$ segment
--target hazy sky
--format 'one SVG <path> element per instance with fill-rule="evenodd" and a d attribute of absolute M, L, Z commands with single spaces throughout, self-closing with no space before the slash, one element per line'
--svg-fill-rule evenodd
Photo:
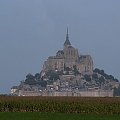
<path fill-rule="evenodd" d="M 0 0 L 0 93 L 9 93 L 12 86 L 19 84 L 21 80 L 24 80 L 26 75 L 29 73 L 35 74 L 41 70 L 44 60 L 46 60 L 48 56 L 55 55 L 57 50 L 63 49 L 63 44 L 65 40 L 66 30 L 68 25 L 69 29 L 70 40 L 73 46 L 79 49 L 80 54 L 89 54 L 93 57 L 94 63 L 94 67 L 104 69 L 106 73 L 114 75 L 116 78 L 120 79 L 120 44 L 120 0 Z"/>

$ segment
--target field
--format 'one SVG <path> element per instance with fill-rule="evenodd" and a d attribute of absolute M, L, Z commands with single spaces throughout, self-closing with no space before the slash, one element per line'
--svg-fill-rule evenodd
<path fill-rule="evenodd" d="M 30 113 L 29 112 L 23 113 L 19 112 L 21 113 L 16 113 L 6 112 L 8 113 L 3 112 L 5 113 L 0 113 L 0 120 L 118 120 L 120 119 L 120 115 L 86 115 L 76 114 L 72 114 L 56 113 L 40 113 L 36 112 Z"/>
<path fill-rule="evenodd" d="M 86 97 L 87 98 L 81 97 L 7 97 L 1 96 L 0 99 L 0 120 L 7 120 L 9 117 L 9 120 L 22 120 L 24 117 L 24 120 L 54 120 L 52 119 L 59 120 L 83 120 L 107 120 L 115 120 L 120 119 L 120 98 L 118 97 L 109 98 L 109 97 L 102 98 L 98 98 Z"/>
<path fill-rule="evenodd" d="M 120 114 L 120 98 L 108 98 L 110 97 L 102 98 L 92 98 L 85 97 L 87 98 L 81 97 L 2 97 L 1 95 L 0 100 L 0 112 L 43 112 L 60 113 L 70 113 L 87 114 Z"/>

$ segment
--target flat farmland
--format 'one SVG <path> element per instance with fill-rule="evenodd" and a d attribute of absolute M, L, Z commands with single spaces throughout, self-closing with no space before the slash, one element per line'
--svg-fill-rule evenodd
<path fill-rule="evenodd" d="M 9 112 L 5 113 L 7 112 L 2 112 L 4 113 L 0 113 L 0 120 L 120 120 L 120 115 L 91 115 L 83 114 L 85 115 L 81 114 L 74 114 L 58 113 L 46 113 L 32 112 L 33 113 L 29 112 L 12 112 L 14 113 Z"/>
<path fill-rule="evenodd" d="M 0 111 L 1 113 L 6 112 L 23 112 L 23 113 L 27 112 L 31 112 L 36 113 L 34 112 L 41 113 L 54 113 L 75 114 L 81 114 L 92 115 L 90 114 L 99 115 L 119 115 L 120 113 L 120 98 L 118 97 L 109 97 L 101 98 L 95 97 L 97 98 L 87 97 L 13 97 L 9 96 L 7 97 L 1 96 L 0 99 Z"/>

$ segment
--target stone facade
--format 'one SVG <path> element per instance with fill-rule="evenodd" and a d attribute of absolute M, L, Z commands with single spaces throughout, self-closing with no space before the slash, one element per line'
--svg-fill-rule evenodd
<path fill-rule="evenodd" d="M 66 40 L 64 44 L 63 50 L 59 50 L 56 54 L 56 56 L 54 56 L 48 57 L 47 61 L 45 61 L 43 67 L 43 71 L 54 70 L 63 71 L 65 67 L 67 67 L 71 69 L 73 69 L 74 66 L 76 66 L 77 70 L 82 74 L 92 74 L 93 72 L 93 61 L 91 56 L 89 55 L 80 55 L 77 49 L 72 46 L 69 40 L 68 30 L 67 28 Z"/>
<path fill-rule="evenodd" d="M 29 91 L 19 90 L 17 94 L 19 96 L 71 96 L 75 97 L 73 96 L 84 97 L 113 97 L 113 91 L 107 90 L 106 91 L 104 90 L 88 91 L 44 91 L 46 90 L 39 92 L 41 91 Z"/>

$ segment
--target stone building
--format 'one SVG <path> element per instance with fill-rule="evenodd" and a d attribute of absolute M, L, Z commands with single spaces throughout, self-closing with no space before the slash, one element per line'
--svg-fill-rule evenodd
<path fill-rule="evenodd" d="M 66 39 L 64 43 L 63 50 L 59 50 L 56 54 L 56 56 L 52 56 L 48 57 L 47 61 L 45 61 L 43 67 L 43 71 L 53 70 L 64 71 L 65 66 L 66 67 L 72 70 L 73 70 L 74 66 L 76 66 L 77 70 L 82 74 L 92 74 L 93 72 L 93 61 L 91 56 L 89 55 L 80 55 L 78 51 L 78 49 L 74 48 L 71 44 L 69 40 L 68 28 L 67 30 Z"/>

